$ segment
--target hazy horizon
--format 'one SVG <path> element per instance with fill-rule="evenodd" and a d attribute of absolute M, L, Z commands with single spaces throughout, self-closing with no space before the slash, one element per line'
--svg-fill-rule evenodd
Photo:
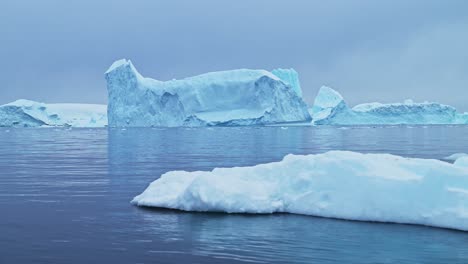
<path fill-rule="evenodd" d="M 0 3 L 0 33 L 3 39 L 0 54 L 4 62 L 0 67 L 0 105 L 22 98 L 44 102 L 107 103 L 107 94 L 104 73 L 116 59 L 129 58 L 142 75 L 160 80 L 178 79 L 212 71 L 246 68 L 256 69 L 293 68 L 298 71 L 305 100 L 311 104 L 320 86 L 327 85 L 340 92 L 349 105 L 377 101 L 385 103 L 398 102 L 410 98 L 417 102 L 434 101 L 454 106 L 460 111 L 468 111 L 467 93 L 468 89 L 468 15 L 468 2 L 459 0 L 445 1 L 374 1 L 370 0 L 340 1 L 238 1 L 234 2 L 210 0 L 194 1 L 183 0 L 171 1 L 70 1 L 47 0 L 43 1 L 13 1 Z"/>

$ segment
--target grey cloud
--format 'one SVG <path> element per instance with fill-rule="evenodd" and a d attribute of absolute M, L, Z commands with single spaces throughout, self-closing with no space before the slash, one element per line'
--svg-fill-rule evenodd
<path fill-rule="evenodd" d="M 164 80 L 184 77 L 210 71 L 240 68 L 260 68 L 293 67 L 299 71 L 306 100 L 311 102 L 321 84 L 329 84 L 339 90 L 351 104 L 368 101 L 398 101 L 410 97 L 419 100 L 434 100 L 453 105 L 468 112 L 467 100 L 462 95 L 467 93 L 466 34 L 468 1 L 376 1 L 366 0 L 344 1 L 218 1 L 212 0 L 188 1 L 109 1 L 61 1 L 55 0 L 31 1 L 5 1 L 0 4 L 0 33 L 2 40 L 0 73 L 0 104 L 20 98 L 52 102 L 77 102 L 106 103 L 106 93 L 103 72 L 115 59 L 129 58 L 144 75 Z"/>

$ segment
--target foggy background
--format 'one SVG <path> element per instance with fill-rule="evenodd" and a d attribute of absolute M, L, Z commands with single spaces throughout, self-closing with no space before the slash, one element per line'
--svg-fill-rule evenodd
<path fill-rule="evenodd" d="M 468 1 L 376 0 L 332 1 L 200 0 L 173 0 L 169 1 L 119 0 L 44 1 L 1 0 L 0 6 L 0 105 L 21 98 L 47 102 L 108 103 L 104 73 L 114 60 L 122 58 L 130 59 L 142 75 L 161 80 L 187 77 L 211 71 L 247 68 L 270 70 L 279 67 L 297 69 L 305 99 L 310 105 L 321 85 L 327 85 L 339 91 L 351 106 L 364 102 L 400 102 L 409 97 L 417 101 L 435 101 L 455 106 L 461 111 L 468 111 Z"/>

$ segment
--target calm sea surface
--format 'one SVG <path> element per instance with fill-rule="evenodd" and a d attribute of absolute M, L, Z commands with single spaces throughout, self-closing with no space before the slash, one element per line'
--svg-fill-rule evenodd
<path fill-rule="evenodd" d="M 417 126 L 413 127 L 287 127 L 140 129 L 0 129 L 0 263 L 237 263 L 468 263 L 468 232 L 463 232 L 418 226 L 344 221 L 289 214 L 257 215 L 235 215 L 206 213 L 187 213 L 169 210 L 143 209 L 131 205 L 129 201 L 163 173 L 172 170 L 208 170 L 218 167 L 246 166 L 279 160 L 288 153 L 301 154 L 320 153 L 329 150 L 350 150 L 364 152 L 390 153 L 404 156 L 439 159 L 457 152 L 468 152 L 468 126 Z"/>

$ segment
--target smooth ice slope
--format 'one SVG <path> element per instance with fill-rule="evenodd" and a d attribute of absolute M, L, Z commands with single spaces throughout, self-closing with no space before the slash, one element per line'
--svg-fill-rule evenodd
<path fill-rule="evenodd" d="M 165 173 L 132 201 L 135 205 L 169 208 L 190 211 L 215 211 L 233 213 L 266 213 L 283 212 L 356 220 L 417 224 L 468 230 L 468 162 L 458 160 L 453 164 L 437 160 L 427 159 L 406 158 L 387 154 L 364 154 L 342 151 L 333 151 L 322 154 L 301 156 L 297 155 L 287 155 L 282 161 L 250 167 L 217 168 L 212 171 L 198 171 L 194 172 L 176 171 Z"/>
<path fill-rule="evenodd" d="M 318 94 L 314 101 L 314 112 L 318 112 L 324 110 L 324 109 L 335 108 L 340 104 L 344 102 L 343 97 L 336 91 L 331 88 L 326 86 L 322 86 L 320 89 Z"/>
<path fill-rule="evenodd" d="M 314 101 L 313 107 L 309 110 L 315 124 L 320 124 L 320 122 L 323 122 L 336 114 L 336 112 L 347 108 L 346 104 L 342 96 L 336 91 L 331 88 L 326 86 L 322 86 L 319 91 L 319 92 Z"/>
<path fill-rule="evenodd" d="M 319 92 L 316 98 L 311 112 L 313 119 L 313 123 L 317 125 L 359 125 L 382 124 L 468 124 L 467 114 L 457 113 L 456 109 L 450 106 L 431 102 L 415 103 L 411 100 L 407 100 L 403 103 L 382 104 L 380 103 L 368 103 L 357 105 L 352 108 L 348 107 L 340 94 L 331 88 L 326 87 L 322 87 Z"/>
<path fill-rule="evenodd" d="M 142 77 L 130 61 L 124 59 L 115 62 L 106 73 L 109 101 L 108 109 L 109 125 L 113 127 L 188 126 L 221 125 L 259 125 L 289 122 L 298 122 L 312 120 L 301 97 L 297 95 L 292 85 L 297 84 L 288 84 L 280 78 L 270 72 L 262 70 L 250 70 L 244 69 L 209 73 L 180 80 L 162 81 Z M 281 76 L 292 82 L 293 78 Z"/>
<path fill-rule="evenodd" d="M 61 126 L 84 127 L 103 127 L 107 125 L 106 105 L 84 104 L 46 104 L 22 99 L 0 106 L 0 126 L 9 127 L 26 127 L 49 126 Z"/>

